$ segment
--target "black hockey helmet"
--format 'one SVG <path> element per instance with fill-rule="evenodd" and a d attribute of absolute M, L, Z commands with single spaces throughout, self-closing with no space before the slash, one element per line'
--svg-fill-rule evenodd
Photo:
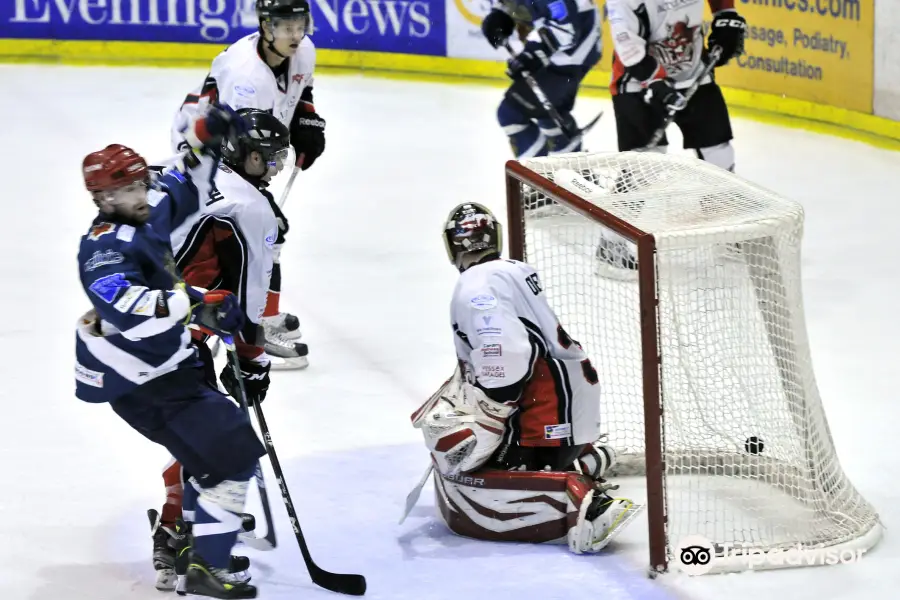
<path fill-rule="evenodd" d="M 259 21 L 270 20 L 277 18 L 292 18 L 310 14 L 310 6 L 307 0 L 256 0 L 256 10 Z"/>
<path fill-rule="evenodd" d="M 450 213 L 444 226 L 444 243 L 451 263 L 461 272 L 491 256 L 499 257 L 502 251 L 502 227 L 490 210 L 478 203 L 468 202 L 455 207 Z"/>
<path fill-rule="evenodd" d="M 230 134 L 223 142 L 222 151 L 223 160 L 233 168 L 242 171 L 244 161 L 251 151 L 256 151 L 260 153 L 264 161 L 268 163 L 274 161 L 280 152 L 286 160 L 290 141 L 290 134 L 288 128 L 277 118 L 269 112 L 258 109 L 246 108 L 236 111 L 247 127 L 247 131 L 239 135 Z"/>

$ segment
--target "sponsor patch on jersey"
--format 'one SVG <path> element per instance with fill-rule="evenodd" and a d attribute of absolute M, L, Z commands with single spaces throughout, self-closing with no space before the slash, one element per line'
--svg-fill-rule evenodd
<path fill-rule="evenodd" d="M 122 225 L 119 229 L 118 233 L 116 234 L 116 238 L 124 242 L 132 242 L 136 229 L 132 225 Z"/>
<path fill-rule="evenodd" d="M 487 310 L 497 306 L 497 299 L 493 295 L 487 294 L 483 294 L 474 297 L 470 300 L 470 304 L 477 310 Z"/>
<path fill-rule="evenodd" d="M 103 381 L 104 373 L 88 369 L 76 361 L 75 368 L 75 376 L 76 380 L 86 385 L 99 388 L 103 387 Z"/>
<path fill-rule="evenodd" d="M 122 263 L 124 260 L 124 256 L 120 253 L 112 250 L 100 251 L 94 251 L 94 252 L 90 259 L 85 262 L 83 266 L 86 272 L 90 272 L 105 265 L 118 264 Z"/>
<path fill-rule="evenodd" d="M 494 315 L 485 315 L 481 318 L 482 326 L 476 328 L 476 334 L 483 336 L 503 336 L 502 323 L 500 318 Z"/>
<path fill-rule="evenodd" d="M 158 206 L 158 205 L 165 196 L 165 194 L 159 190 L 153 189 L 148 192 L 147 198 L 147 202 L 149 206 L 154 207 Z M 178 172 L 173 170 L 171 174 L 175 174 Z"/>
<path fill-rule="evenodd" d="M 102 222 L 92 226 L 88 234 L 88 240 L 98 240 L 103 235 L 114 232 L 116 229 L 116 224 L 106 222 Z"/>
<path fill-rule="evenodd" d="M 94 281 L 89 287 L 92 292 L 106 302 L 111 304 L 115 299 L 121 289 L 131 287 L 123 273 L 115 273 L 100 278 Z"/>
<path fill-rule="evenodd" d="M 505 367 L 502 365 L 494 365 L 491 364 L 487 365 L 481 365 L 479 377 L 484 377 L 498 379 L 505 378 Z"/>
<path fill-rule="evenodd" d="M 296 83 L 302 83 L 304 76 L 303 74 L 296 74 L 292 76 L 292 81 Z"/>
<path fill-rule="evenodd" d="M 244 85 L 235 85 L 234 88 L 235 93 L 241 96 L 247 97 L 256 94 L 256 90 L 252 86 Z"/>
<path fill-rule="evenodd" d="M 157 300 L 158 292 L 144 294 L 131 309 L 132 314 L 140 316 L 150 316 L 154 314 L 155 308 L 155 304 Z"/>
<path fill-rule="evenodd" d="M 277 234 L 278 230 L 277 227 L 271 231 L 265 238 L 265 242 L 268 247 L 271 248 L 273 247 L 277 240 Z"/>
<path fill-rule="evenodd" d="M 557 0 L 548 4 L 548 8 L 551 16 L 554 20 L 561 21 L 567 17 L 568 13 L 565 2 L 564 0 Z"/>
<path fill-rule="evenodd" d="M 494 357 L 498 357 L 502 356 L 502 348 L 501 344 L 483 344 L 481 347 L 482 357 L 485 358 Z"/>
<path fill-rule="evenodd" d="M 157 318 L 164 318 L 170 316 L 170 312 L 167 301 L 167 294 L 164 292 L 157 294 L 156 299 L 155 313 L 154 313 Z"/>
<path fill-rule="evenodd" d="M 564 424 L 548 425 L 544 427 L 546 440 L 561 439 L 570 437 L 571 433 L 571 424 Z"/>
<path fill-rule="evenodd" d="M 147 291 L 147 288 L 143 286 L 130 286 L 115 304 L 114 307 L 120 312 L 127 313 L 132 306 L 143 293 Z"/>

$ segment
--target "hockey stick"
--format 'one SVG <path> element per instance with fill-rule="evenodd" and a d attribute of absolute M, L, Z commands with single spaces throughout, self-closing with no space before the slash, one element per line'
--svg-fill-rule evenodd
<path fill-rule="evenodd" d="M 576 123 L 573 131 L 572 124 L 564 122 L 563 118 L 544 93 L 535 79 L 528 71 L 523 71 L 522 75 L 527 84 L 536 97 L 543 108 L 554 122 L 566 136 L 573 140 L 581 138 L 596 124 L 603 115 L 603 110 L 595 117 L 583 128 L 578 128 Z M 513 59 L 516 55 L 508 41 L 503 45 Z"/>
<path fill-rule="evenodd" d="M 408 516 L 412 509 L 418 501 L 420 495 L 422 490 L 433 470 L 433 463 L 428 466 L 426 471 L 418 483 L 407 496 L 406 500 L 405 509 L 398 524 L 402 524 Z"/>
<path fill-rule="evenodd" d="M 301 169 L 305 156 L 302 152 L 297 159 L 287 183 L 277 203 L 278 207 L 282 208 L 287 198 L 295 180 Z"/>
<path fill-rule="evenodd" d="M 299 524 L 283 473 L 275 451 L 273 442 L 259 402 L 255 402 L 253 407 L 263 438 L 270 461 L 280 488 L 282 499 L 311 579 L 316 584 L 323 588 L 334 592 L 357 596 L 364 596 L 366 589 L 366 579 L 361 575 L 331 573 L 320 568 L 313 560 Z M 231 350 L 227 353 L 240 389 L 242 407 L 247 410 L 246 393 L 239 363 L 233 340 L 230 336 L 224 336 L 223 343 Z"/>
<path fill-rule="evenodd" d="M 710 61 L 703 70 L 692 85 L 683 95 L 683 99 L 678 106 L 669 108 L 667 116 L 660 127 L 655 131 L 649 143 L 639 150 L 648 150 L 655 149 L 664 136 L 667 128 L 673 122 L 676 115 L 679 111 L 686 107 L 689 101 L 699 88 L 702 80 L 712 73 L 723 51 L 720 46 L 714 46 L 708 54 Z"/>
<path fill-rule="evenodd" d="M 249 547 L 263 551 L 270 551 L 277 547 L 277 540 L 265 481 L 260 462 L 257 462 L 254 475 L 267 527 L 266 535 L 261 539 L 250 531 L 241 532 L 238 537 L 240 541 Z M 236 375 L 240 389 L 240 396 L 238 400 L 244 413 L 249 417 L 249 408 L 242 378 L 240 374 L 240 369 L 233 337 L 225 336 L 224 338 L 220 337 L 226 347 L 228 355 L 234 357 L 234 365 L 237 370 Z"/>

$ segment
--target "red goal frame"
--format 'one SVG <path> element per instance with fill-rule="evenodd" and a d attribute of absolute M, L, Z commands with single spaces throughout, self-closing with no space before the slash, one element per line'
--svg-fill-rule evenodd
<path fill-rule="evenodd" d="M 509 160 L 505 166 L 509 257 L 515 260 L 525 261 L 525 228 L 523 198 L 523 183 L 539 191 L 558 203 L 590 220 L 600 223 L 637 245 L 644 411 L 647 500 L 650 565 L 651 574 L 665 572 L 668 566 L 666 501 L 664 477 L 665 465 L 662 449 L 663 441 L 663 408 L 660 384 L 662 363 L 659 348 L 659 321 L 656 264 L 656 241 L 653 235 L 641 230 L 590 202 L 559 186 L 515 160 Z"/>

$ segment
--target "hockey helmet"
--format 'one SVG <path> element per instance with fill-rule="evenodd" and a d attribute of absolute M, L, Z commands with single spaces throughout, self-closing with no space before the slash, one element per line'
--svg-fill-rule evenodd
<path fill-rule="evenodd" d="M 280 21 L 300 21 L 304 37 L 309 31 L 309 27 L 311 20 L 310 6 L 307 0 L 256 0 L 256 12 L 262 28 L 262 22 L 270 22 L 276 33 L 276 37 Z"/>
<path fill-rule="evenodd" d="M 287 158 L 290 139 L 290 134 L 288 129 L 280 120 L 270 113 L 261 109 L 245 108 L 237 111 L 238 116 L 245 122 L 247 131 L 239 134 L 229 134 L 223 142 L 222 151 L 222 156 L 225 162 L 239 171 L 243 171 L 243 165 L 246 158 L 253 150 L 259 152 L 265 162 L 270 164 L 281 158 L 283 163 Z"/>
<path fill-rule="evenodd" d="M 84 158 L 82 167 L 85 184 L 88 191 L 95 192 L 111 191 L 139 181 L 148 181 L 149 172 L 146 161 L 132 149 L 119 144 L 111 144 L 102 150 L 91 153 Z"/>
<path fill-rule="evenodd" d="M 502 250 L 502 227 L 490 210 L 478 203 L 468 202 L 459 205 L 452 210 L 447 219 L 444 229 L 444 240 L 447 253 L 451 263 L 461 272 L 491 255 L 500 255 Z"/>

